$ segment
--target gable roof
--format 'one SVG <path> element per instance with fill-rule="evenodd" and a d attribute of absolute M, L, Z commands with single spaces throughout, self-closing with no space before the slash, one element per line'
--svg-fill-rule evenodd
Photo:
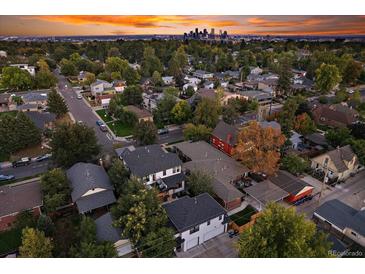
<path fill-rule="evenodd" d="M 182 162 L 175 153 L 166 152 L 162 149 L 160 145 L 155 144 L 153 145 L 144 146 L 142 147 L 138 147 L 133 150 L 127 149 L 122 152 L 119 156 L 125 161 L 126 165 L 130 170 L 133 175 L 137 176 L 142 177 L 174 167 L 181 166 Z"/>
<path fill-rule="evenodd" d="M 43 101 L 47 100 L 48 96 L 46 93 L 29 92 L 21 96 L 24 102 L 26 103 L 38 101 Z"/>
<path fill-rule="evenodd" d="M 365 233 L 365 211 L 359 211 L 336 199 L 326 202 L 316 209 L 315 214 L 320 216 L 336 226 L 343 230 L 347 227 L 352 229 L 359 233 L 361 233 L 364 237 Z"/>
<path fill-rule="evenodd" d="M 172 202 L 163 205 L 171 222 L 177 230 L 179 232 L 183 232 L 195 226 L 222 215 L 226 213 L 225 209 L 207 193 L 203 193 L 195 197 L 191 197 L 185 196 Z"/>
<path fill-rule="evenodd" d="M 88 191 L 97 188 L 101 188 L 107 190 L 113 190 L 113 188 L 109 178 L 103 167 L 93 164 L 80 162 L 75 164 L 70 168 L 66 172 L 68 180 L 70 181 L 72 189 L 72 193 L 71 194 L 73 202 L 77 201 L 83 195 Z"/>
<path fill-rule="evenodd" d="M 320 105 L 315 107 L 312 112 L 315 119 L 317 123 L 324 123 L 333 121 L 338 124 L 338 123 L 346 125 L 348 125 L 357 121 L 357 112 L 354 110 L 346 106 L 339 104 L 335 104 L 337 105 Z M 324 118 L 325 120 L 322 119 Z"/>
<path fill-rule="evenodd" d="M 38 181 L 17 185 L 8 185 L 0 186 L 0 217 L 9 215 L 15 213 L 41 206 L 43 205 L 41 189 L 39 181 Z"/>
<path fill-rule="evenodd" d="M 53 113 L 45 112 L 39 112 L 36 111 L 32 112 L 25 112 L 26 116 L 28 116 L 32 122 L 36 125 L 36 127 L 40 129 L 44 129 L 46 124 L 55 121 L 56 117 L 57 116 Z"/>
<path fill-rule="evenodd" d="M 304 188 L 308 187 L 313 188 L 313 187 L 299 178 L 286 171 L 282 170 L 279 170 L 275 175 L 270 177 L 269 180 L 277 186 L 284 190 L 292 195 L 295 195 L 302 191 Z"/>
<path fill-rule="evenodd" d="M 216 137 L 233 146 L 236 145 L 237 141 L 237 138 L 239 131 L 237 128 L 224 122 L 225 121 L 220 120 L 215 128 L 212 133 L 212 135 Z"/>
<path fill-rule="evenodd" d="M 324 155 L 328 156 L 337 170 L 339 172 L 343 172 L 349 169 L 346 163 L 350 161 L 355 157 L 355 165 L 358 164 L 358 159 L 356 155 L 353 151 L 350 145 L 346 145 L 346 146 L 338 148 L 335 149 L 324 154 L 318 156 L 313 159 L 315 159 Z"/>
<path fill-rule="evenodd" d="M 324 146 L 328 146 L 328 143 L 324 135 L 317 132 L 310 134 L 304 136 L 305 139 L 315 144 Z"/>
<path fill-rule="evenodd" d="M 96 236 L 98 241 L 108 241 L 114 243 L 121 239 L 120 234 L 121 236 L 121 232 L 120 229 L 114 227 L 113 224 L 113 220 L 110 212 L 109 212 L 105 214 L 96 219 L 95 218 L 96 232 Z"/>

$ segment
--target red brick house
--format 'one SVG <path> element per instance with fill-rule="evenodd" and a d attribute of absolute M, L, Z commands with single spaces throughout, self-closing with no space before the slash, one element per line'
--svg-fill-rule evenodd
<path fill-rule="evenodd" d="M 35 217 L 41 215 L 41 206 L 43 205 L 40 182 L 36 181 L 37 182 L 33 182 L 17 185 L 6 185 L 0 187 L 0 231 L 10 229 L 16 220 L 18 214 L 24 211 L 31 211 Z"/>
<path fill-rule="evenodd" d="M 233 148 L 236 146 L 237 142 L 237 137 L 239 132 L 237 128 L 224 122 L 225 121 L 219 121 L 219 122 L 213 131 L 210 140 L 211 144 L 216 148 L 224 152 L 230 156 L 234 155 L 233 154 Z"/>

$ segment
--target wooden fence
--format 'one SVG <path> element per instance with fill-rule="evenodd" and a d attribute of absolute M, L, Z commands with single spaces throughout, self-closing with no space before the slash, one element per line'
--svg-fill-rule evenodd
<path fill-rule="evenodd" d="M 254 214 L 250 217 L 250 221 L 249 222 L 245 224 L 240 226 L 238 225 L 233 221 L 230 222 L 228 228 L 229 226 L 229 229 L 237 230 L 240 234 L 241 233 L 251 227 L 256 223 L 256 219 L 261 215 L 261 212 L 259 212 Z"/>

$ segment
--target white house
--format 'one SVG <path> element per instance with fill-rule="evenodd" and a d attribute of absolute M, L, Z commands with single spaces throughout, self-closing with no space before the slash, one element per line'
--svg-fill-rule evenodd
<path fill-rule="evenodd" d="M 108 82 L 103 80 L 97 79 L 96 82 L 92 83 L 90 86 L 91 90 L 91 94 L 94 96 L 98 95 L 103 93 L 105 89 L 112 88 L 112 84 Z"/>
<path fill-rule="evenodd" d="M 186 76 L 184 79 L 187 83 L 191 84 L 198 85 L 201 81 L 199 78 Z"/>
<path fill-rule="evenodd" d="M 204 88 L 207 89 L 214 89 L 214 83 L 210 81 L 206 81 L 204 84 Z"/>
<path fill-rule="evenodd" d="M 200 79 L 206 79 L 213 78 L 213 73 L 204 71 L 205 70 L 197 70 L 192 74 L 196 77 Z"/>
<path fill-rule="evenodd" d="M 129 63 L 129 65 L 128 63 L 129 67 L 133 68 L 134 70 L 138 70 L 142 67 L 137 63 L 132 63 L 134 64 Z"/>
<path fill-rule="evenodd" d="M 175 228 L 177 232 L 174 237 L 177 239 L 177 251 L 181 251 L 184 252 L 209 240 L 227 231 L 227 219 L 226 210 L 215 200 L 207 193 L 204 193 L 194 197 L 185 196 L 172 202 L 163 205 L 167 213 L 169 219 Z"/>
<path fill-rule="evenodd" d="M 7 56 L 7 52 L 2 50 L 0 52 L 0 57 L 6 58 Z"/>
<path fill-rule="evenodd" d="M 30 66 L 27 64 L 12 64 L 9 66 L 13 67 L 17 67 L 23 70 L 28 71 L 30 75 L 34 77 L 35 75 L 35 68 L 34 66 Z"/>
<path fill-rule="evenodd" d="M 175 194 L 185 189 L 185 176 L 182 170 L 182 162 L 177 155 L 178 154 L 168 152 L 162 149 L 160 145 L 155 144 L 141 147 L 137 147 L 131 146 L 117 151 L 118 155 L 126 167 L 130 170 L 131 174 L 143 180 L 144 183 L 148 186 L 155 186 L 159 188 L 159 190 L 165 194 L 164 196 L 170 198 L 174 198 Z"/>
<path fill-rule="evenodd" d="M 257 75 L 261 74 L 263 71 L 261 68 L 257 67 L 252 67 L 254 68 L 250 68 L 250 74 Z"/>
<path fill-rule="evenodd" d="M 192 83 L 193 84 L 190 83 L 186 83 L 188 84 L 183 85 L 183 91 L 185 91 L 190 87 L 192 87 L 194 91 L 197 91 L 198 90 L 198 86 L 197 85 Z"/>
<path fill-rule="evenodd" d="M 174 83 L 174 77 L 172 76 L 164 76 L 163 78 L 162 76 L 162 80 L 164 84 L 165 85 L 170 85 Z"/>
<path fill-rule="evenodd" d="M 122 93 L 127 86 L 125 81 L 119 80 L 117 80 L 113 82 L 113 84 L 114 88 L 117 93 Z"/>

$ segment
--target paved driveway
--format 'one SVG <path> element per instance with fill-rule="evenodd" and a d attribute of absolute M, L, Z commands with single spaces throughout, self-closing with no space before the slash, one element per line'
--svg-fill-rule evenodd
<path fill-rule="evenodd" d="M 182 258 L 234 258 L 238 257 L 238 254 L 235 245 L 238 239 L 238 235 L 233 238 L 229 238 L 228 233 L 223 234 L 218 236 L 204 243 L 185 252 L 176 252 L 177 257 Z"/>

